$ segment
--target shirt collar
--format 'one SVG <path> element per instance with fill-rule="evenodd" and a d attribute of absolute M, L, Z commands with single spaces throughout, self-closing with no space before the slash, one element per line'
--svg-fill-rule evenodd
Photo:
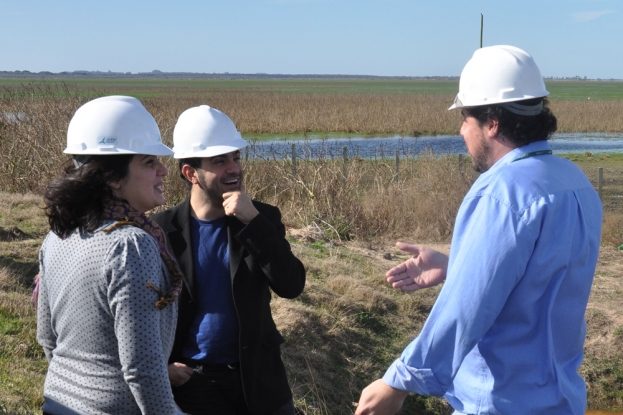
<path fill-rule="evenodd" d="M 497 171 L 498 169 L 511 163 L 516 159 L 528 153 L 537 151 L 548 150 L 552 150 L 548 140 L 542 140 L 534 142 L 528 144 L 514 149 L 505 155 L 492 166 L 485 174 L 491 172 Z"/>

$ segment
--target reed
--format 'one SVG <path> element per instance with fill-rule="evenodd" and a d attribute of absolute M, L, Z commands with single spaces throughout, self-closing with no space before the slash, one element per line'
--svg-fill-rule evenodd
<path fill-rule="evenodd" d="M 319 160 L 299 162 L 296 176 L 290 173 L 291 163 L 259 162 L 248 164 L 246 176 L 249 193 L 258 198 L 283 207 L 284 219 L 298 227 L 313 225 L 324 229 L 328 238 L 335 239 L 356 239 L 367 241 L 380 237 L 396 237 L 398 233 L 432 241 L 447 240 L 450 235 L 454 216 L 462 198 L 474 177 L 471 172 L 459 173 L 456 158 L 450 157 L 439 158 L 430 155 L 412 159 L 403 159 L 401 172 L 397 176 L 392 160 L 369 160 L 353 159 L 345 164 L 342 160 Z"/>
<path fill-rule="evenodd" d="M 476 176 L 467 165 L 459 173 L 456 158 L 428 155 L 402 158 L 399 173 L 395 170 L 393 158 L 366 160 L 351 156 L 345 164 L 338 154 L 314 160 L 300 159 L 295 173 L 289 155 L 275 153 L 264 159 L 252 158 L 245 161 L 246 188 L 253 197 L 280 206 L 287 224 L 295 227 L 318 226 L 331 238 L 370 241 L 379 237 L 392 237 L 399 233 L 431 241 L 449 240 L 454 215 L 463 196 Z M 165 142 L 171 145 L 173 129 L 178 116 L 186 108 L 206 102 L 222 109 L 232 117 L 241 130 L 260 132 L 328 131 L 384 133 L 402 131 L 412 134 L 423 130 L 438 131 L 458 127 L 457 113 L 445 110 L 445 95 L 338 93 L 281 93 L 259 90 L 244 91 L 234 90 L 201 95 L 192 92 L 145 98 L 144 102 L 159 124 Z M 0 92 L 0 190 L 11 192 L 40 192 L 58 173 L 67 156 L 63 154 L 67 126 L 76 108 L 103 92 L 61 83 L 34 82 Z M 563 114 L 583 113 L 582 108 L 596 111 L 615 124 L 621 120 L 617 107 L 623 105 L 620 101 L 552 102 L 564 110 Z M 173 204 L 185 199 L 187 190 L 177 175 L 177 164 L 170 158 L 167 162 L 171 174 L 165 184 L 169 203 Z M 597 117 L 581 117 L 577 114 L 569 118 L 578 121 L 594 121 Z M 607 194 L 619 191 L 608 183 Z"/>
<path fill-rule="evenodd" d="M 446 111 L 453 97 L 445 94 L 387 93 L 298 93 L 269 90 L 232 88 L 211 90 L 200 92 L 192 90 L 185 92 L 161 90 L 159 95 L 145 97 L 142 101 L 158 122 L 165 143 L 171 145 L 173 128 L 180 113 L 190 107 L 206 103 L 227 113 L 247 138 L 261 137 L 263 133 L 274 135 L 296 133 L 329 133 L 371 135 L 385 135 L 458 134 L 461 117 L 457 111 Z M 39 191 L 58 171 L 65 158 L 63 154 L 67 127 L 76 109 L 89 100 L 108 93 L 105 89 L 87 88 L 74 84 L 39 81 L 0 89 L 0 190 L 16 192 Z M 552 107 L 559 119 L 559 132 L 606 132 L 623 131 L 623 101 L 552 101 Z"/>
<path fill-rule="evenodd" d="M 563 101 L 555 100 L 551 102 L 551 109 L 558 119 L 558 132 L 608 132 L 621 133 L 623 130 L 623 101 L 619 100 L 613 101 L 600 101 L 596 100 L 574 101 Z"/>

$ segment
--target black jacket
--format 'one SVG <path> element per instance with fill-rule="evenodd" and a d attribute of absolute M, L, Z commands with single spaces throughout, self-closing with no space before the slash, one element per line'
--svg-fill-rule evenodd
<path fill-rule="evenodd" d="M 233 297 L 239 321 L 239 363 L 246 403 L 252 412 L 261 414 L 275 410 L 292 398 L 280 352 L 280 344 L 285 341 L 274 324 L 270 307 L 271 291 L 283 298 L 295 298 L 303 291 L 305 280 L 305 271 L 301 262 L 292 254 L 290 246 L 285 237 L 285 227 L 281 221 L 279 208 L 253 200 L 254 207 L 261 213 L 246 226 L 234 217 L 226 217 L 228 232 Z M 180 361 L 186 335 L 197 311 L 195 300 L 196 277 L 194 268 L 190 216 L 190 201 L 188 199 L 179 205 L 150 217 L 161 226 L 167 237 L 167 246 L 176 258 L 184 275 L 184 285 L 179 298 L 179 313 L 174 346 L 169 362 Z"/>

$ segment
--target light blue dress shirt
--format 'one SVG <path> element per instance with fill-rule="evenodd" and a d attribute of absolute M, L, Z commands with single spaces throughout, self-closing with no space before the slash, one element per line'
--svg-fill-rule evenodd
<path fill-rule="evenodd" d="M 453 234 L 447 278 L 436 302 L 420 334 L 390 367 L 382 379 L 394 388 L 426 395 L 444 396 L 459 414 L 584 414 L 586 406 L 586 386 L 577 369 L 582 361 L 585 336 L 585 312 L 598 256 L 602 216 L 601 202 L 588 179 L 573 163 L 550 154 L 517 159 L 527 154 L 550 149 L 548 141 L 540 141 L 512 150 L 478 178 L 464 199 L 458 213 Z"/>

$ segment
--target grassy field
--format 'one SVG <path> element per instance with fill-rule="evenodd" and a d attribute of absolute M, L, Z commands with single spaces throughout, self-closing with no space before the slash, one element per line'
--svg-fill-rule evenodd
<path fill-rule="evenodd" d="M 392 247 L 395 240 L 430 243 L 447 252 L 456 210 L 476 176 L 466 160 L 461 168 L 456 157 L 426 156 L 402 160 L 398 176 L 392 159 L 374 161 L 351 158 L 345 166 L 340 159 L 299 160 L 295 175 L 290 159 L 250 160 L 245 164 L 246 190 L 255 198 L 280 206 L 293 249 L 306 266 L 308 277 L 305 293 L 295 300 L 274 299 L 273 310 L 280 329 L 288 341 L 283 350 L 297 404 L 312 414 L 350 414 L 361 389 L 380 374 L 420 329 L 436 297 L 438 288 L 407 295 L 388 288 L 382 276 L 386 270 L 406 258 Z M 207 103 L 228 113 L 241 131 L 250 134 L 286 134 L 294 132 L 353 133 L 458 133 L 459 114 L 447 111 L 457 89 L 457 83 L 439 81 L 251 80 L 80 80 L 66 84 L 1 79 L 0 84 L 0 114 L 19 114 L 0 119 L 0 415 L 37 413 L 47 364 L 35 339 L 35 313 L 29 301 L 32 279 L 37 270 L 37 251 L 47 230 L 38 193 L 60 170 L 67 157 L 62 154 L 67 126 L 77 107 L 94 97 L 115 92 L 140 97 L 157 120 L 165 143 L 171 144 L 173 127 L 179 114 L 190 106 Z M 623 251 L 616 250 L 623 242 L 623 206 L 607 204 L 602 235 L 602 251 L 587 315 L 588 331 L 585 362 L 581 369 L 588 382 L 589 406 L 596 409 L 623 409 L 623 357 L 620 346 L 623 336 L 622 305 L 623 285 Z M 551 103 L 562 127 L 568 131 L 623 131 L 623 83 L 555 82 L 547 87 L 565 98 Z M 605 168 L 605 196 L 623 195 L 623 155 L 587 154 L 566 156 L 581 167 L 596 186 L 598 168 Z M 448 414 L 448 408 L 440 399 L 410 397 L 403 413 Z M 166 159 L 170 174 L 164 186 L 169 205 L 184 199 L 187 190 L 177 175 L 174 160 Z"/>
<path fill-rule="evenodd" d="M 135 80 L 77 80 L 72 83 L 42 82 L 21 83 L 4 79 L 0 86 L 0 191 L 38 191 L 59 168 L 65 159 L 62 153 L 68 124 L 76 109 L 92 98 L 106 94 L 119 93 L 141 97 L 148 110 L 154 115 L 166 144 L 172 145 L 172 132 L 178 117 L 187 108 L 206 103 L 227 113 L 245 136 L 260 139 L 290 134 L 421 135 L 458 134 L 461 118 L 459 112 L 447 110 L 454 97 L 456 86 L 447 81 L 430 81 L 264 80 L 236 80 L 232 81 L 204 80 L 150 80 L 142 82 Z M 578 99 L 585 94 L 601 88 L 602 82 L 559 82 L 569 99 L 552 101 L 552 109 L 559 119 L 559 132 L 623 132 L 623 100 L 597 99 Z M 611 90 L 623 91 L 623 84 L 613 83 L 613 87 L 600 90 L 603 94 Z"/>
<path fill-rule="evenodd" d="M 450 95 L 455 94 L 458 89 L 458 81 L 389 80 L 301 79 L 65 79 L 61 81 L 85 90 L 89 89 L 103 92 L 107 94 L 125 94 L 141 98 L 174 95 L 187 95 L 191 93 L 207 94 L 216 92 L 220 93 L 249 92 L 291 94 L 407 94 L 433 94 Z M 24 84 L 32 83 L 32 79 L 22 79 L 0 78 L 0 88 L 20 88 Z"/>
<path fill-rule="evenodd" d="M 276 321 L 286 340 L 283 354 L 297 404 L 309 414 L 350 414 L 362 388 L 382 373 L 421 328 L 436 298 L 439 287 L 406 295 L 388 287 L 382 275 L 387 270 L 407 257 L 392 246 L 395 240 L 429 243 L 446 253 L 455 212 L 462 196 L 475 176 L 465 172 L 462 182 L 455 158 L 430 158 L 418 162 L 416 179 L 392 182 L 383 163 L 352 165 L 345 183 L 338 179 L 342 164 L 328 160 L 300 167 L 303 178 L 309 179 L 315 173 L 318 180 L 296 190 L 272 187 L 265 184 L 283 182 L 284 172 L 275 162 L 247 166 L 248 190 L 253 196 L 281 206 L 293 250 L 305 265 L 308 277 L 305 292 L 295 300 L 273 299 L 273 310 Z M 31 194 L 0 193 L 0 414 L 35 414 L 40 403 L 46 363 L 41 350 L 35 340 L 35 313 L 30 300 L 33 276 L 37 271 L 37 252 L 47 228 L 39 196 Z M 623 255 L 608 238 L 623 237 L 604 232 L 599 264 L 587 313 L 588 331 L 585 362 L 580 371 L 587 380 L 591 409 L 623 409 L 623 369 L 620 342 L 623 338 L 623 316 L 620 299 L 623 292 Z M 402 414 L 448 415 L 449 407 L 441 399 L 409 396 Z M 165 189 L 169 203 L 183 196 L 183 186 L 175 187 L 172 178 Z M 623 214 L 608 216 L 612 228 L 623 229 Z M 584 168 L 591 160 L 577 160 Z M 386 207 L 391 197 L 392 209 Z M 352 183 L 368 183 L 357 187 Z"/>
<path fill-rule="evenodd" d="M 83 89 L 90 89 L 109 94 L 126 94 L 140 98 L 171 95 L 185 95 L 189 93 L 233 92 L 238 91 L 268 92 L 304 94 L 339 94 L 343 93 L 368 94 L 429 94 L 454 96 L 458 92 L 459 80 L 432 80 L 388 79 L 368 80 L 346 79 L 181 79 L 104 79 L 55 79 Z M 593 100 L 623 100 L 623 81 L 567 81 L 547 80 L 546 85 L 552 100 L 585 100 L 589 97 Z M 32 78 L 0 78 L 0 88 L 19 88 L 23 85 L 33 82 Z"/>

